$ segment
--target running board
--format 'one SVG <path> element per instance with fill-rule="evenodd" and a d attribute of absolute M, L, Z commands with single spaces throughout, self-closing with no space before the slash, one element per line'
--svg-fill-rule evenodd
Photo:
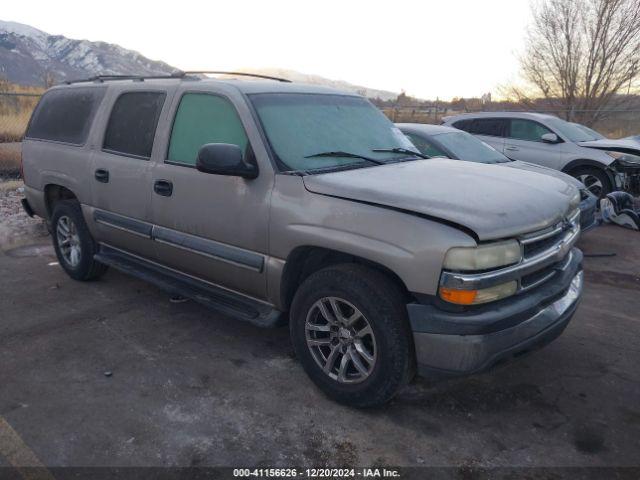
<path fill-rule="evenodd" d="M 100 262 L 122 272 L 142 279 L 172 294 L 182 296 L 193 300 L 221 313 L 244 320 L 261 327 L 274 327 L 281 324 L 282 313 L 271 306 L 200 280 L 194 278 L 105 245 L 101 244 L 94 258 Z"/>

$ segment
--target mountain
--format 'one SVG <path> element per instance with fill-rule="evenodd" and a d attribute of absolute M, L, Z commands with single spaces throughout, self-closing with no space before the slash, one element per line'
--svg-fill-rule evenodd
<path fill-rule="evenodd" d="M 319 75 L 302 73 L 294 70 L 271 68 L 243 68 L 238 71 L 247 72 L 285 78 L 294 82 L 305 83 L 326 86 L 359 94 L 371 98 L 379 98 L 382 100 L 395 100 L 398 96 L 397 92 L 375 89 L 357 85 L 341 80 L 333 80 Z"/>
<path fill-rule="evenodd" d="M 110 43 L 71 39 L 58 35 L 52 35 L 27 25 L 0 20 L 0 76 L 4 76 L 11 82 L 24 85 L 43 86 L 47 76 L 57 82 L 65 80 L 88 77 L 99 74 L 128 74 L 161 75 L 177 70 L 164 62 L 151 60 L 136 52 Z"/>
<path fill-rule="evenodd" d="M 44 86 L 46 77 L 56 83 L 66 80 L 85 78 L 100 74 L 117 74 L 162 75 L 178 70 L 164 62 L 151 60 L 134 51 L 125 49 L 115 44 L 70 39 L 60 35 L 51 35 L 28 25 L 0 20 L 0 77 L 6 77 L 10 82 L 23 85 Z M 307 74 L 292 70 L 273 68 L 256 69 L 246 68 L 241 71 L 287 78 L 292 81 L 327 86 L 360 94 L 370 98 L 379 98 L 383 100 L 394 100 L 399 95 L 395 92 L 374 89 L 312 74 Z"/>

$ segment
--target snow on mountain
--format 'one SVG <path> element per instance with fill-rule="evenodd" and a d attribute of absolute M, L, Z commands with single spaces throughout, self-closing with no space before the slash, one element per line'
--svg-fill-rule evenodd
<path fill-rule="evenodd" d="M 170 73 L 177 70 L 164 62 L 151 60 L 134 51 L 110 43 L 71 39 L 58 35 L 51 35 L 30 26 L 14 22 L 0 21 L 0 75 L 15 83 L 26 85 L 43 85 L 46 76 L 53 76 L 54 81 L 59 82 L 65 80 L 88 77 L 99 74 L 125 74 L 158 75 Z"/>

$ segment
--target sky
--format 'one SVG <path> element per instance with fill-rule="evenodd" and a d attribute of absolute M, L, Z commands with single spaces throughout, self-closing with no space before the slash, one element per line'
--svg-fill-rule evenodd
<path fill-rule="evenodd" d="M 26 0 L 21 2 L 4 2 L 0 19 L 28 24 L 51 34 L 60 34 L 70 38 L 107 41 L 137 51 L 154 60 L 162 60 L 182 70 L 231 70 L 239 68 L 286 68 L 374 88 L 395 91 L 426 99 L 479 96 L 490 91 L 496 97 L 500 86 L 518 80 L 518 54 L 522 51 L 525 32 L 531 16 L 530 0 L 341 0 L 290 0 L 165 1 L 123 0 L 92 1 L 88 0 Z"/>

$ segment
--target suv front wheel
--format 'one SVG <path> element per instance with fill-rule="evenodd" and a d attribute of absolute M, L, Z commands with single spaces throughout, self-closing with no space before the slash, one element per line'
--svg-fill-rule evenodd
<path fill-rule="evenodd" d="M 309 276 L 300 287 L 292 304 L 290 326 L 294 349 L 306 372 L 319 388 L 330 397 L 344 404 L 359 407 L 369 407 L 384 404 L 393 397 L 400 388 L 410 380 L 414 368 L 413 345 L 403 296 L 396 284 L 383 274 L 356 264 L 344 264 L 323 269 Z"/>
<path fill-rule="evenodd" d="M 65 200 L 55 204 L 51 221 L 53 242 L 55 251 L 60 264 L 67 274 L 74 279 L 82 281 L 91 280 L 99 277 L 106 272 L 107 266 L 93 259 L 97 249 L 96 244 L 88 229 L 84 219 L 80 205 L 77 201 Z"/>

